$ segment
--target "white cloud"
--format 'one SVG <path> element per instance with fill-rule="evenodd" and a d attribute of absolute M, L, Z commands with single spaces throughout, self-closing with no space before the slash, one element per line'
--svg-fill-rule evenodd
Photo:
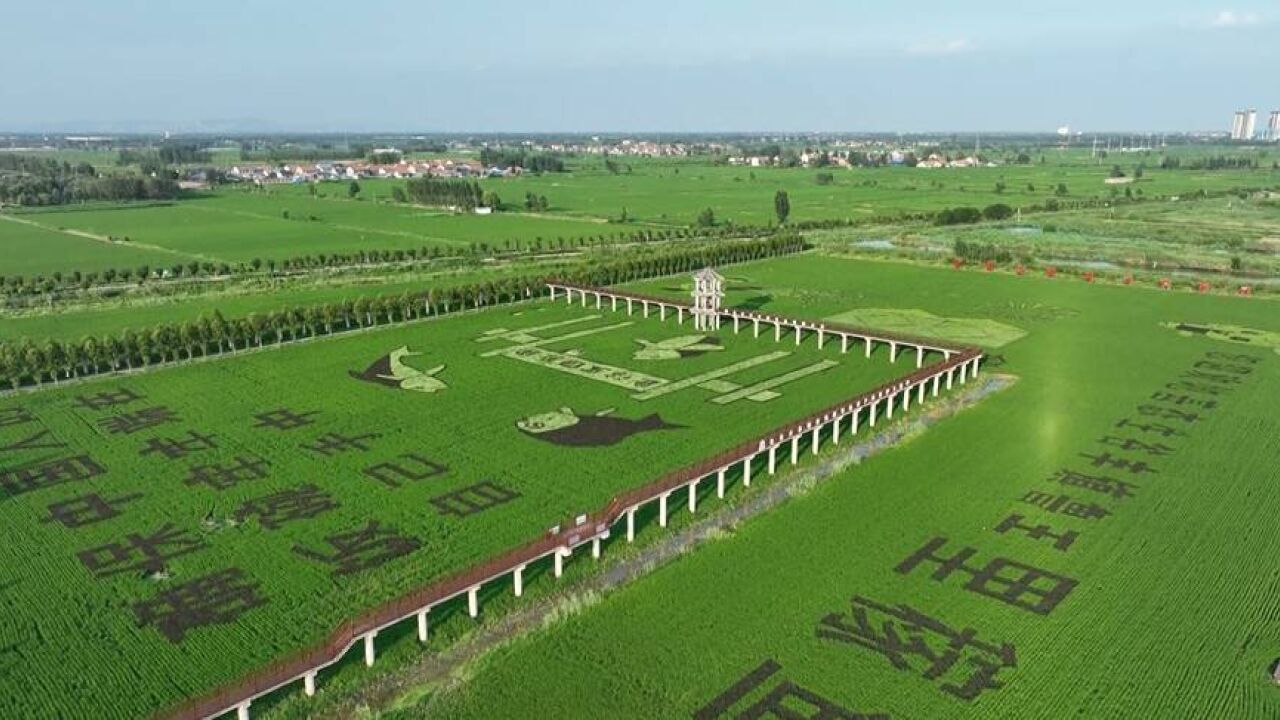
<path fill-rule="evenodd" d="M 1257 25 L 1260 21 L 1260 17 L 1255 13 L 1246 11 L 1242 13 L 1227 9 L 1220 11 L 1210 19 L 1209 26 L 1215 28 L 1233 28 Z"/>
<path fill-rule="evenodd" d="M 968 38 L 952 38 L 954 39 L 942 40 L 922 41 L 909 46 L 904 50 L 908 55 L 919 56 L 933 56 L 952 55 L 972 51 L 974 46 Z"/>

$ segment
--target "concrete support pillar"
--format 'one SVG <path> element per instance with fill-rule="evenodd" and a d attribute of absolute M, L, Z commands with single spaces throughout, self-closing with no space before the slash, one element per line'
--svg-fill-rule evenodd
<path fill-rule="evenodd" d="M 968 366 L 967 362 L 959 366 L 959 380 L 961 385 L 964 385 L 966 382 L 966 373 Z"/>
<path fill-rule="evenodd" d="M 688 503 L 689 511 L 691 514 L 696 512 L 697 492 L 697 488 L 698 482 L 695 480 L 688 485 Z"/>
<path fill-rule="evenodd" d="M 247 700 L 236 706 L 237 720 L 249 720 L 250 716 L 249 710 L 251 702 Z"/>
<path fill-rule="evenodd" d="M 668 494 L 662 494 L 659 499 L 659 525 L 664 528 L 667 526 L 668 512 Z"/>
<path fill-rule="evenodd" d="M 939 391 L 940 375 L 935 375 L 932 380 L 932 396 L 937 398 Z"/>
<path fill-rule="evenodd" d="M 659 304 L 660 318 L 660 322 L 665 322 L 666 304 Z"/>
<path fill-rule="evenodd" d="M 896 393 L 888 397 L 887 405 L 886 410 L 886 419 L 892 419 L 893 413 L 893 409 L 896 398 Z"/>
<path fill-rule="evenodd" d="M 592 539 L 592 548 L 591 550 L 592 558 L 597 560 L 600 559 L 602 551 L 602 539 L 598 536 Z"/>
<path fill-rule="evenodd" d="M 684 321 L 684 317 L 683 306 L 678 309 L 678 325 L 682 325 Z"/>
<path fill-rule="evenodd" d="M 839 445 L 840 431 L 843 419 L 844 418 L 838 417 L 832 423 L 833 427 L 832 440 L 835 445 Z"/>
<path fill-rule="evenodd" d="M 841 353 L 843 354 L 847 353 L 848 349 L 848 341 L 849 339 L 847 335 L 841 335 Z"/>
<path fill-rule="evenodd" d="M 812 445 L 812 453 L 816 455 L 819 451 L 821 424 L 815 426 L 812 432 L 811 447 Z"/>
<path fill-rule="evenodd" d="M 780 342 L 781 332 L 781 325 L 779 322 L 775 322 L 775 342 Z"/>
<path fill-rule="evenodd" d="M 615 296 L 611 296 L 611 310 L 616 313 L 617 310 L 617 302 L 618 298 L 615 294 Z"/>
<path fill-rule="evenodd" d="M 743 464 L 743 487 L 749 487 L 751 479 L 752 462 L 754 458 L 754 455 L 744 459 Z"/>
<path fill-rule="evenodd" d="M 925 398 L 926 388 L 926 382 L 921 382 L 918 386 L 918 395 L 917 400 L 918 404 L 923 404 Z"/>
<path fill-rule="evenodd" d="M 825 339 L 825 332 L 821 328 L 817 331 L 818 341 L 818 349 L 820 350 L 823 348 Z"/>
<path fill-rule="evenodd" d="M 951 358 L 952 353 L 949 351 L 944 351 L 944 362 L 950 360 Z"/>
<path fill-rule="evenodd" d="M 316 691 L 316 672 L 312 672 L 304 675 L 304 692 L 306 696 L 310 697 L 315 695 Z"/>
<path fill-rule="evenodd" d="M 868 338 L 864 338 L 865 348 L 865 357 L 870 359 L 872 352 L 872 341 L 870 337 L 866 337 Z"/>
<path fill-rule="evenodd" d="M 717 473 L 717 499 L 723 499 L 725 494 L 726 476 L 726 468 L 721 468 Z"/>
<path fill-rule="evenodd" d="M 977 380 L 979 373 L 980 358 L 974 358 L 973 363 L 972 377 Z"/>
<path fill-rule="evenodd" d="M 775 474 L 776 470 L 776 465 L 777 445 L 772 445 L 769 450 L 768 467 L 768 474 L 771 475 Z"/>
<path fill-rule="evenodd" d="M 471 618 L 477 618 L 479 613 L 478 591 L 480 586 L 473 586 L 468 591 L 468 613 Z"/>
<path fill-rule="evenodd" d="M 580 291 L 581 303 L 582 307 L 587 307 L 587 295 L 586 291 Z"/>
<path fill-rule="evenodd" d="M 373 666 L 376 655 L 374 640 L 377 632 L 371 632 L 364 636 L 364 658 L 366 666 Z"/>
<path fill-rule="evenodd" d="M 954 367 L 947 371 L 946 382 L 946 389 L 951 391 L 953 384 Z"/>
<path fill-rule="evenodd" d="M 554 577 L 558 578 L 562 576 L 564 567 L 564 560 L 571 552 L 566 548 L 557 548 L 554 552 L 554 566 L 553 571 Z"/>
<path fill-rule="evenodd" d="M 858 428 L 859 420 L 859 416 L 863 408 L 860 407 L 855 409 L 851 416 L 851 426 L 850 435 L 856 435 Z"/>
<path fill-rule="evenodd" d="M 635 532 L 635 516 L 636 512 L 635 508 L 631 508 L 627 512 L 626 516 L 627 520 L 627 530 L 626 539 L 628 543 L 634 542 Z"/>
<path fill-rule="evenodd" d="M 739 323 L 740 319 L 736 314 L 733 318 L 734 330 L 735 335 L 739 333 Z"/>
<path fill-rule="evenodd" d="M 890 357 L 891 363 L 896 363 L 897 349 L 897 344 L 891 341 L 890 346 Z"/>
<path fill-rule="evenodd" d="M 556 296 L 556 287 L 552 285 L 548 286 L 550 300 L 554 301 Z"/>
<path fill-rule="evenodd" d="M 597 292 L 595 295 L 595 305 L 596 309 L 600 309 L 602 306 L 602 298 L 601 294 Z"/>
<path fill-rule="evenodd" d="M 649 317 L 649 303 L 646 301 L 642 301 L 642 315 L 645 319 Z"/>
<path fill-rule="evenodd" d="M 417 614 L 417 618 L 418 638 L 420 642 L 425 643 L 428 641 L 428 609 L 422 609 Z M 521 595 L 521 585 L 517 580 L 517 596 Z M 519 570 L 517 570 L 517 577 L 519 577 Z"/>
<path fill-rule="evenodd" d="M 878 401 L 876 401 L 871 403 L 870 408 L 869 422 L 870 426 L 874 428 L 876 424 L 877 414 Z"/>
<path fill-rule="evenodd" d="M 909 411 L 911 394 L 913 389 L 911 386 L 907 386 L 902 392 L 902 408 L 905 413 L 908 409 Z"/>
<path fill-rule="evenodd" d="M 633 301 L 630 297 L 626 299 L 627 307 L 627 313 L 629 317 L 633 314 Z"/>
<path fill-rule="evenodd" d="M 798 463 L 799 455 L 799 442 L 800 436 L 796 435 L 792 437 L 791 448 L 791 464 L 794 465 Z"/>
<path fill-rule="evenodd" d="M 924 351 L 923 347 L 918 346 L 916 350 L 916 365 L 918 369 L 923 367 Z"/>
<path fill-rule="evenodd" d="M 760 333 L 760 321 L 757 319 L 753 319 L 753 336 L 758 338 Z"/>
<path fill-rule="evenodd" d="M 795 344 L 798 346 L 801 342 L 802 330 L 800 326 L 796 324 L 795 329 Z"/>

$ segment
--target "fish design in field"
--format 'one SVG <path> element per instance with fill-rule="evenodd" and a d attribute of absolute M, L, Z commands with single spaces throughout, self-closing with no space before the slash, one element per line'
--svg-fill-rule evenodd
<path fill-rule="evenodd" d="M 567 406 L 556 411 L 530 416 L 517 421 L 517 428 L 530 437 L 557 445 L 580 447 L 593 447 L 614 445 L 635 434 L 657 430 L 678 429 L 684 426 L 667 423 L 656 413 L 634 420 L 610 416 L 612 408 L 587 416 L 580 416 Z"/>
<path fill-rule="evenodd" d="M 425 371 L 412 367 L 404 362 L 404 358 L 422 354 L 409 351 L 408 346 L 403 346 L 377 359 L 362 372 L 348 371 L 353 378 L 380 384 L 399 389 L 427 393 L 433 393 L 447 388 L 447 384 L 434 377 L 446 368 L 444 364 Z"/>
<path fill-rule="evenodd" d="M 690 357 L 713 351 L 719 351 L 724 349 L 719 343 L 719 339 L 713 336 L 691 335 L 676 337 L 656 342 L 640 339 L 636 341 L 643 346 L 635 352 L 633 358 L 639 360 L 676 360 L 686 357 Z"/>
<path fill-rule="evenodd" d="M 1165 327 L 1173 329 L 1185 336 L 1198 335 L 1221 341 L 1272 348 L 1276 353 L 1280 355 L 1280 333 L 1260 330 L 1246 327 L 1220 324 L 1162 323 Z"/>

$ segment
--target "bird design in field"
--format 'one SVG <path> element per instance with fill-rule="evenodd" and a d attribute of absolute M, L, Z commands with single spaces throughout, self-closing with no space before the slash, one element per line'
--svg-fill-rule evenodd
<path fill-rule="evenodd" d="M 446 368 L 442 365 L 424 371 L 413 367 L 404 362 L 404 358 L 422 355 L 418 352 L 411 352 L 405 345 L 377 359 L 362 372 L 348 371 L 353 378 L 404 390 L 427 393 L 433 393 L 448 387 L 445 383 L 435 377 Z"/>
<path fill-rule="evenodd" d="M 643 346 L 635 352 L 633 358 L 639 360 L 676 360 L 686 357 L 690 357 L 713 351 L 719 351 L 724 349 L 719 343 L 719 339 L 713 336 L 690 335 L 671 338 L 655 342 L 642 339 L 636 339 Z"/>

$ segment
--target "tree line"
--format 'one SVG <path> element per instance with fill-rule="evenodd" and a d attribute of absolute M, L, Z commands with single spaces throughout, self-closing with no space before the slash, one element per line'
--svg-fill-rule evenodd
<path fill-rule="evenodd" d="M 515 166 L 534 173 L 555 172 L 566 172 L 565 164 L 562 158 L 556 155 L 547 153 L 529 153 L 524 150 L 486 147 L 480 150 L 480 162 L 486 166 L 511 167 Z"/>
<path fill-rule="evenodd" d="M 179 190 L 176 182 L 167 176 L 115 175 L 99 175 L 96 168 L 87 163 L 72 164 L 51 159 L 5 154 L 0 154 L 0 202 L 28 206 L 47 206 L 94 200 L 147 200 L 170 199 L 177 197 Z"/>
<path fill-rule="evenodd" d="M 1015 209 L 1005 203 L 995 203 L 981 209 L 974 207 L 964 206 L 952 208 L 944 208 L 936 212 L 934 216 L 934 224 L 943 225 L 972 224 L 983 220 L 996 221 L 1007 219 L 1015 214 Z"/>
<path fill-rule="evenodd" d="M 0 381 L 15 389 L 27 385 L 35 385 L 254 348 L 527 299 L 544 294 L 548 278 L 526 275 L 398 293 L 367 296 L 335 302 L 304 305 L 229 319 L 216 311 L 190 321 L 162 323 L 143 330 L 130 329 L 114 335 L 88 336 L 78 341 L 32 340 L 0 343 Z M 797 252 L 807 247 L 800 235 L 789 233 L 740 242 L 721 242 L 601 263 L 583 264 L 561 279 L 577 284 L 608 285 Z"/>
<path fill-rule="evenodd" d="M 1257 158 L 1246 156 L 1228 156 L 1220 155 L 1191 158 L 1185 161 L 1181 157 L 1166 156 L 1161 159 L 1160 168 L 1165 169 L 1218 170 L 1255 169 L 1259 166 Z"/>
<path fill-rule="evenodd" d="M 409 200 L 420 205 L 455 207 L 470 210 L 483 205 L 484 193 L 478 182 L 452 178 L 445 179 L 429 177 L 410 178 L 406 183 L 405 192 Z"/>
<path fill-rule="evenodd" d="M 156 150 L 132 148 L 124 148 L 118 151 L 116 165 L 142 165 L 157 161 L 165 165 L 190 164 L 201 164 L 211 162 L 212 157 L 210 152 L 205 148 L 199 145 L 191 143 L 167 143 L 162 145 Z"/>
<path fill-rule="evenodd" d="M 254 258 L 246 262 L 231 263 L 193 260 L 168 266 L 143 265 L 92 271 L 56 271 L 48 275 L 0 274 L 0 294 L 12 300 L 19 298 L 38 298 L 42 304 L 49 296 L 66 292 L 126 284 L 173 283 L 195 278 L 228 278 L 242 276 L 293 274 L 322 269 L 374 267 L 394 264 L 412 265 L 448 258 L 494 258 L 528 254 L 555 254 L 615 244 L 636 244 L 735 237 L 743 238 L 762 237 L 772 231 L 762 227 L 722 227 L 706 229 L 680 228 L 656 229 L 651 228 L 590 236 L 520 239 L 475 242 L 463 249 L 432 245 L 419 248 L 367 249 L 346 253 L 318 253 L 279 259 Z"/>

